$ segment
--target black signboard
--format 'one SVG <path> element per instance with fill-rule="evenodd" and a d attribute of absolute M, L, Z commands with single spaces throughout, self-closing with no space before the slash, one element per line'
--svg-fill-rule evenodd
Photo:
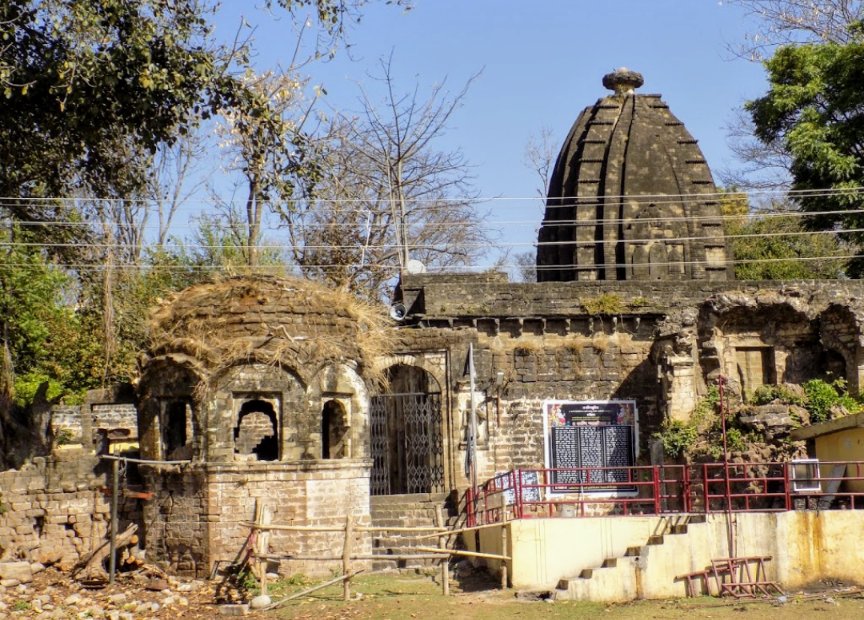
<path fill-rule="evenodd" d="M 607 482 L 628 482 L 628 469 L 583 469 L 605 467 L 630 467 L 633 463 L 632 427 L 628 425 L 599 424 L 580 424 L 575 425 L 556 426 L 551 429 L 551 466 L 553 470 L 563 469 L 564 471 L 553 471 L 552 484 L 570 485 L 592 483 L 586 491 L 633 491 L 633 487 L 609 486 L 595 486 Z M 559 493 L 572 492 L 579 489 L 553 486 L 552 491 Z M 572 471 L 565 471 L 572 467 Z"/>

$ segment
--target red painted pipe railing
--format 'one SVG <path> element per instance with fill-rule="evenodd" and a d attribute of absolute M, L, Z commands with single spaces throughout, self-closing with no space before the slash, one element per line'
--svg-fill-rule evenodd
<path fill-rule="evenodd" d="M 801 509 L 864 508 L 864 461 L 819 462 L 820 475 L 809 482 L 817 488 L 806 491 L 797 490 L 790 463 L 706 463 L 693 466 L 679 465 L 542 469 L 519 469 L 499 474 L 478 487 L 475 494 L 470 490 L 465 494 L 468 525 L 494 523 L 513 519 L 564 516 L 595 516 L 733 512 L 765 512 Z M 840 476 L 825 473 L 843 470 Z"/>

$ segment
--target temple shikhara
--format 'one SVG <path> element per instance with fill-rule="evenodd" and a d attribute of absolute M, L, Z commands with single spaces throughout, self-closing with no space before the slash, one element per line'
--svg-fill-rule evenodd
<path fill-rule="evenodd" d="M 730 278 L 717 190 L 704 157 L 696 141 L 658 95 L 634 92 L 644 83 L 641 74 L 624 68 L 604 76 L 603 85 L 615 92 L 581 112 L 566 139 L 553 170 L 547 194 L 547 206 L 537 245 L 538 281 L 607 280 L 722 280 Z"/>

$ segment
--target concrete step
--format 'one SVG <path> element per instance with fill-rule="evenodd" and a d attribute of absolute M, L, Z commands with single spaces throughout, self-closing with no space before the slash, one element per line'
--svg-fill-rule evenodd
<path fill-rule="evenodd" d="M 665 531 L 679 535 L 651 535 L 644 546 L 628 546 L 621 557 L 607 558 L 601 562 L 601 566 L 581 569 L 576 576 L 559 580 L 555 594 L 555 600 L 590 600 L 598 602 L 623 602 L 643 598 L 666 598 L 686 596 L 685 585 L 676 576 L 686 574 L 710 562 L 710 550 L 706 543 L 710 529 L 705 520 L 685 519 L 667 524 Z"/>

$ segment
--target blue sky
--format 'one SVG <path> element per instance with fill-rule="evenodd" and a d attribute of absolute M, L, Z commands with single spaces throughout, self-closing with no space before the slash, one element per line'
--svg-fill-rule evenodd
<path fill-rule="evenodd" d="M 537 182 L 524 161 L 525 142 L 544 127 L 551 128 L 557 148 L 581 110 L 607 93 L 601 84 L 602 75 L 621 65 L 642 72 L 646 81 L 640 92 L 659 93 L 698 140 L 713 170 L 736 165 L 727 145 L 725 127 L 742 101 L 762 95 L 766 87 L 763 67 L 738 57 L 729 49 L 742 42 L 745 31 L 754 29 L 738 7 L 714 0 L 619 0 L 603 2 L 583 0 L 415 0 L 411 12 L 376 2 L 364 8 L 362 20 L 350 33 L 351 52 L 339 51 L 335 60 L 310 66 L 307 71 L 312 81 L 327 89 L 326 106 L 340 110 L 357 110 L 358 83 L 375 90 L 368 76 L 380 57 L 393 53 L 397 86 L 409 91 L 417 81 L 425 87 L 445 79 L 457 91 L 471 75 L 482 70 L 439 144 L 442 149 L 460 148 L 473 167 L 480 195 L 512 198 L 536 196 Z M 231 38 L 242 13 L 255 26 L 256 64 L 260 70 L 288 61 L 295 41 L 289 18 L 275 19 L 236 0 L 226 3 L 217 23 L 217 37 Z M 539 226 L 540 212 L 535 201 L 498 201 L 489 204 L 495 220 L 534 219 Z M 513 250 L 527 251 L 533 236 L 528 225 L 510 225 L 504 237 L 524 245 Z"/>

